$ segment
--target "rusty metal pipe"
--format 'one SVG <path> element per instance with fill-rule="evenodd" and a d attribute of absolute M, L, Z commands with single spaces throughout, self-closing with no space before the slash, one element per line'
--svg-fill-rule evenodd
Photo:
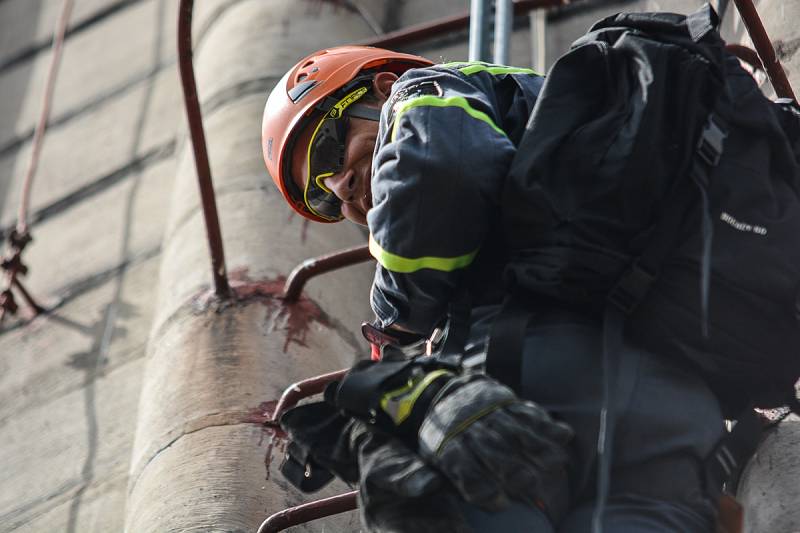
<path fill-rule="evenodd" d="M 396 47 L 413 44 L 436 37 L 440 37 L 448 32 L 464 30 L 469 26 L 469 11 L 458 15 L 440 18 L 430 22 L 418 24 L 359 42 L 358 44 L 388 48 Z M 534 9 L 553 7 L 570 4 L 573 0 L 513 0 L 513 15 L 523 14 Z"/>
<path fill-rule="evenodd" d="M 735 4 L 753 43 L 766 73 L 777 95 L 782 98 L 790 98 L 797 101 L 784 70 L 776 54 L 752 0 L 734 0 Z"/>
<path fill-rule="evenodd" d="M 321 518 L 357 509 L 357 490 L 347 493 L 319 500 L 283 510 L 268 517 L 258 529 L 258 533 L 272 533 L 282 531 L 290 527 L 312 521 Z"/>
<path fill-rule="evenodd" d="M 765 71 L 763 65 L 756 51 L 746 46 L 739 44 L 732 43 L 725 46 L 726 50 L 733 54 L 739 59 L 747 63 L 755 70 Z"/>
<path fill-rule="evenodd" d="M 282 298 L 287 302 L 293 302 L 297 300 L 306 282 L 313 277 L 321 274 L 369 260 L 371 257 L 368 246 L 354 247 L 330 254 L 306 260 L 292 270 L 285 284 Z"/>
<path fill-rule="evenodd" d="M 283 413 L 288 409 L 293 407 L 301 400 L 307 397 L 317 394 L 322 393 L 328 384 L 344 376 L 349 369 L 341 370 L 321 375 L 294 383 L 287 387 L 275 407 L 268 423 L 272 424 L 276 424 Z"/>
<path fill-rule="evenodd" d="M 227 276 L 221 232 L 211 175 L 203 126 L 193 67 L 192 38 L 191 32 L 193 8 L 193 0 L 181 0 L 179 6 L 178 29 L 178 60 L 187 117 L 197 173 L 203 212 L 211 257 L 213 280 L 217 296 L 224 299 L 230 297 L 230 288 Z"/>

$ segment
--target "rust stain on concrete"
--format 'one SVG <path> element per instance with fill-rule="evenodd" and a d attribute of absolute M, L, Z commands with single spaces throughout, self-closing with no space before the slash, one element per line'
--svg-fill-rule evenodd
<path fill-rule="evenodd" d="M 281 457 L 285 453 L 288 442 L 288 436 L 278 424 L 272 422 L 271 417 L 277 404 L 276 400 L 272 400 L 260 403 L 258 407 L 250 410 L 243 421 L 248 423 L 261 424 L 262 434 L 258 444 L 259 447 L 263 446 L 266 440 L 266 449 L 264 461 L 266 475 L 265 479 L 269 481 L 271 473 L 271 467 L 274 455 L 277 452 Z"/>
<path fill-rule="evenodd" d="M 230 271 L 229 281 L 235 297 L 233 302 L 220 302 L 211 290 L 194 297 L 193 306 L 196 312 L 203 312 L 215 306 L 222 312 L 228 305 L 235 305 L 239 302 L 256 299 L 268 307 L 270 311 L 268 331 L 281 330 L 286 338 L 282 348 L 283 353 L 287 353 L 290 342 L 307 348 L 306 338 L 311 325 L 316 322 L 330 328 L 332 325 L 318 304 L 303 294 L 297 301 L 287 303 L 281 298 L 286 279 L 283 275 L 273 279 L 251 280 L 248 275 L 248 268 L 244 267 Z"/>

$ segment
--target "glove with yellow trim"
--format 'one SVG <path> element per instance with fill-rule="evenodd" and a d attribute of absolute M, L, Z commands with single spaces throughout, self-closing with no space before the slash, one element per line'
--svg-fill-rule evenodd
<path fill-rule="evenodd" d="M 574 433 L 566 424 L 553 420 L 544 409 L 532 402 L 522 400 L 509 388 L 483 374 L 469 374 L 450 379 L 439 391 L 419 430 L 419 454 L 446 477 L 466 501 L 488 510 L 500 510 L 513 501 L 538 505 L 556 521 L 566 509 L 568 495 L 566 467 L 568 461 L 567 446 Z"/>
<path fill-rule="evenodd" d="M 339 384 L 326 391 L 328 400 L 349 415 L 367 423 L 371 427 L 385 432 L 401 440 L 414 451 L 417 446 L 417 432 L 430 406 L 440 389 L 456 375 L 457 368 L 451 368 L 430 357 L 422 357 L 411 360 L 387 361 L 361 361 L 352 368 Z"/>

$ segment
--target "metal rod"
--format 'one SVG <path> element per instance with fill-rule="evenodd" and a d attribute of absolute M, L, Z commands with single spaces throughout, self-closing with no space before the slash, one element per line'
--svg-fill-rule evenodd
<path fill-rule="evenodd" d="M 230 297 L 230 289 L 227 276 L 221 232 L 211 175 L 203 126 L 193 67 L 192 40 L 191 30 L 193 9 L 193 0 L 181 0 L 179 5 L 178 36 L 178 49 L 179 67 L 183 90 L 184 100 L 197 173 L 203 211 L 211 257 L 213 279 L 217 296 L 224 299 Z"/>
<path fill-rule="evenodd" d="M 294 383 L 286 388 L 274 409 L 270 419 L 270 423 L 274 424 L 278 422 L 282 414 L 287 410 L 295 406 L 300 400 L 313 395 L 322 393 L 328 384 L 344 376 L 349 369 L 341 370 L 318 376 Z"/>
<path fill-rule="evenodd" d="M 512 0 L 495 0 L 496 9 L 495 18 L 493 63 L 506 64 L 509 62 L 510 51 L 510 42 L 513 29 L 513 9 Z"/>
<path fill-rule="evenodd" d="M 347 493 L 319 500 L 283 510 L 268 517 L 258 529 L 258 533 L 273 533 L 285 530 L 290 527 L 321 518 L 357 509 L 357 490 Z"/>
<path fill-rule="evenodd" d="M 725 46 L 726 50 L 733 54 L 739 59 L 749 64 L 754 69 L 764 71 L 764 68 L 756 51 L 744 45 L 731 43 Z"/>
<path fill-rule="evenodd" d="M 489 21 L 491 17 L 491 0 L 471 0 L 470 8 L 469 31 L 469 50 L 468 55 L 469 61 L 487 61 L 489 58 L 488 34 L 489 30 Z"/>
<path fill-rule="evenodd" d="M 766 73 L 778 97 L 791 99 L 797 101 L 783 68 L 776 54 L 752 0 L 734 0 L 736 6 L 753 43 Z"/>
<path fill-rule="evenodd" d="M 38 315 L 44 312 L 46 309 L 38 304 L 33 298 L 16 276 L 14 276 L 12 280 L 13 284 L 25 300 L 29 306 L 33 309 L 35 315 Z"/>
<path fill-rule="evenodd" d="M 536 72 L 545 73 L 547 69 L 546 64 L 546 14 L 541 11 L 533 10 L 529 12 L 529 23 L 532 55 L 531 60 L 531 66 Z"/>
<path fill-rule="evenodd" d="M 283 300 L 288 302 L 292 302 L 297 300 L 306 282 L 313 277 L 328 272 L 341 268 L 367 261 L 371 258 L 368 246 L 364 245 L 319 257 L 306 260 L 295 268 L 290 274 L 284 286 Z"/>
<path fill-rule="evenodd" d="M 39 118 L 35 128 L 32 144 L 31 154 L 22 187 L 21 196 L 18 214 L 17 229 L 18 233 L 23 234 L 27 232 L 27 222 L 30 199 L 30 193 L 34 176 L 38 167 L 43 140 L 49 118 L 55 83 L 62 56 L 63 44 L 71 11 L 74 4 L 73 0 L 64 0 L 55 28 L 51 50 L 51 59 L 45 85 L 45 89 L 42 101 Z"/>
<path fill-rule="evenodd" d="M 468 28 L 470 24 L 470 16 L 469 11 L 461 14 L 442 18 L 430 22 L 413 25 L 403 29 L 387 33 L 383 35 L 359 42 L 358 44 L 388 48 L 395 48 L 415 44 L 428 39 L 441 37 L 446 34 Z M 514 15 L 519 15 L 535 9 L 552 7 L 570 4 L 573 0 L 513 0 Z"/>

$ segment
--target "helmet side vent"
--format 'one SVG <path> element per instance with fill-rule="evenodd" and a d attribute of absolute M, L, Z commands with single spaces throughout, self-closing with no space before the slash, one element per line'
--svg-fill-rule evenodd
<path fill-rule="evenodd" d="M 319 83 L 315 80 L 307 80 L 299 83 L 288 91 L 288 95 L 292 102 L 296 104 L 300 100 L 315 86 Z"/>

